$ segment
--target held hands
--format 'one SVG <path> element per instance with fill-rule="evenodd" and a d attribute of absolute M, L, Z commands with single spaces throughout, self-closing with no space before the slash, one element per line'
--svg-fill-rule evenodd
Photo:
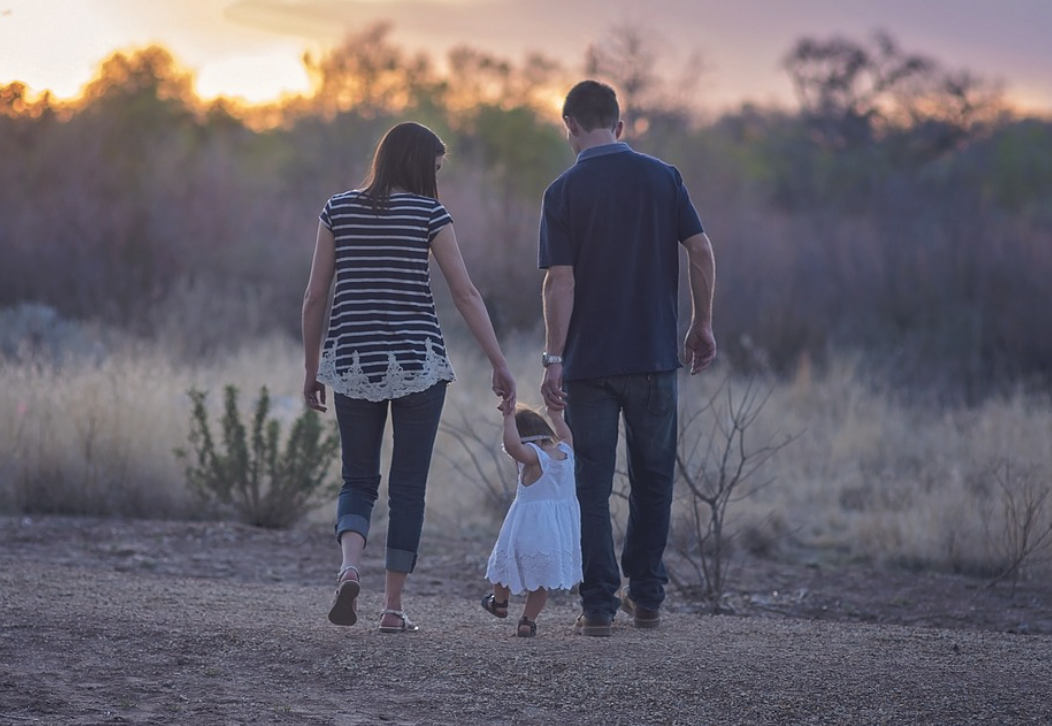
<path fill-rule="evenodd" d="M 502 398 L 501 404 L 498 405 L 498 409 L 508 415 L 507 410 L 514 412 L 516 400 L 516 385 L 513 377 L 506 363 L 505 364 L 494 366 L 493 370 L 492 387 L 493 392 Z"/>
<path fill-rule="evenodd" d="M 696 374 L 710 365 L 716 356 L 716 342 L 711 326 L 692 326 L 688 332 L 684 345 L 684 351 L 685 363 L 689 366 L 691 375 Z"/>
<path fill-rule="evenodd" d="M 540 390 L 543 399 L 549 412 L 557 411 L 561 412 L 566 406 L 566 397 L 563 388 L 563 378 L 562 373 L 563 367 L 561 363 L 553 363 L 544 369 L 544 373 Z"/>

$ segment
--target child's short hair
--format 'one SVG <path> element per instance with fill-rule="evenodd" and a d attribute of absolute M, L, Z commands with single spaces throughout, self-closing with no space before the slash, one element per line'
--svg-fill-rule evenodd
<path fill-rule="evenodd" d="M 523 404 L 517 404 L 514 416 L 517 429 L 520 437 L 524 440 L 532 440 L 536 441 L 542 438 L 548 438 L 554 441 L 558 438 L 546 419 L 535 409 Z"/>

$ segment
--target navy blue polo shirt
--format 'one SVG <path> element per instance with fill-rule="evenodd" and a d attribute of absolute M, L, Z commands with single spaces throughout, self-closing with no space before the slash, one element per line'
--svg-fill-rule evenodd
<path fill-rule="evenodd" d="M 574 268 L 574 302 L 565 349 L 563 375 L 566 380 L 674 370 L 680 366 L 677 314 L 678 310 L 679 244 L 704 229 L 677 169 L 656 158 L 636 152 L 623 142 L 585 149 L 579 154 L 576 164 L 557 178 L 544 193 L 540 231 L 539 268 L 568 264 Z"/>

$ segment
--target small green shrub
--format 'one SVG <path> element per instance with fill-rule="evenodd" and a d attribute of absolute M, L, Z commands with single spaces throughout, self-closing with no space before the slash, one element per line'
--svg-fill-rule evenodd
<path fill-rule="evenodd" d="M 285 528 L 294 524 L 319 503 L 319 494 L 335 492 L 339 482 L 326 483 L 331 465 L 340 448 L 338 431 L 334 423 L 326 429 L 317 412 L 307 410 L 294 421 L 283 452 L 280 445 L 280 422 L 270 417 L 270 398 L 266 387 L 261 388 L 249 432 L 242 422 L 238 407 L 238 389 L 230 384 L 224 388 L 224 412 L 220 422 L 222 446 L 217 447 L 209 421 L 206 404 L 207 393 L 192 388 L 188 393 L 192 403 L 189 442 L 192 453 L 183 448 L 175 449 L 176 456 L 187 463 L 185 472 L 188 486 L 208 504 L 233 510 L 241 520 L 250 525 L 269 528 Z"/>

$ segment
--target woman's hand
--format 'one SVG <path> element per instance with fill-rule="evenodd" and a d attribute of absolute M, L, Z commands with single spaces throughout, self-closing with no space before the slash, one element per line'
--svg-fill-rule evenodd
<path fill-rule="evenodd" d="M 326 401 L 326 390 L 324 385 L 316 380 L 315 376 L 308 374 L 305 378 L 303 389 L 304 400 L 308 408 L 321 412 L 327 412 Z"/>
<path fill-rule="evenodd" d="M 499 407 L 502 412 L 509 408 L 514 411 L 516 400 L 516 384 L 509 367 L 505 363 L 493 366 L 492 389 L 494 393 L 502 397 L 502 401 Z"/>

